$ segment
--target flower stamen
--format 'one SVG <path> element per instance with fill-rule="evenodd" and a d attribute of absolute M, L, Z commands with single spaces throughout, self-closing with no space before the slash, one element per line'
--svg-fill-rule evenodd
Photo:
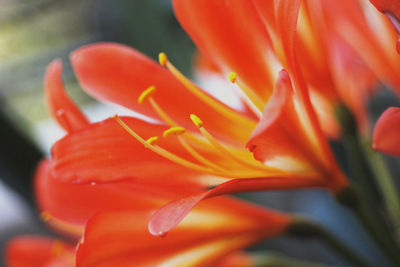
<path fill-rule="evenodd" d="M 208 105 L 220 113 L 233 120 L 237 122 L 245 125 L 245 127 L 249 127 L 252 129 L 255 127 L 256 123 L 255 121 L 249 118 L 242 115 L 218 102 L 204 92 L 185 76 L 171 63 L 169 61 L 165 53 L 159 53 L 159 62 L 161 66 L 165 66 L 171 73 L 176 78 L 192 93 Z"/>
<path fill-rule="evenodd" d="M 210 167 L 208 167 L 194 163 L 172 153 L 154 144 L 153 145 L 149 143 L 141 137 L 118 117 L 118 115 L 115 115 L 114 118 L 127 132 L 146 147 L 155 153 L 175 163 L 185 167 L 199 172 L 221 177 L 230 178 L 252 178 L 274 176 L 281 175 L 283 178 L 286 174 L 282 171 L 272 172 L 273 171 L 268 172 L 262 171 L 258 171 L 253 169 L 237 170 L 230 171 L 225 170 L 217 171 Z M 222 167 L 217 166 L 218 169 Z"/>
<path fill-rule="evenodd" d="M 239 94 L 240 97 L 249 108 L 258 118 L 262 118 L 262 111 L 265 105 L 261 99 L 251 90 L 246 86 L 242 83 L 240 81 L 237 77 L 237 75 L 235 72 L 231 72 L 230 74 L 229 72 L 228 78 L 230 82 L 237 85 L 240 90 L 237 90 Z"/>
<path fill-rule="evenodd" d="M 147 143 L 150 145 L 154 145 L 158 142 L 159 138 L 158 136 L 154 136 L 149 138 L 146 140 L 146 144 Z"/>
<path fill-rule="evenodd" d="M 223 172 L 227 170 L 223 168 L 222 167 L 215 164 L 210 161 L 197 152 L 191 145 L 187 143 L 185 139 L 181 136 L 184 132 L 185 134 L 185 129 L 182 127 L 173 127 L 163 132 L 163 137 L 169 137 L 175 135 L 177 136 L 178 140 L 180 143 L 191 156 L 201 163 L 217 171 L 221 171 Z"/>
<path fill-rule="evenodd" d="M 191 169 L 197 170 L 197 171 L 209 173 L 211 170 L 200 165 L 193 163 L 182 158 L 156 145 L 155 142 L 149 142 L 145 140 L 141 137 L 118 117 L 118 115 L 113 116 L 119 124 L 132 136 L 141 143 L 147 148 L 151 150 L 157 154 L 166 158 L 176 163 Z"/>
<path fill-rule="evenodd" d="M 138 99 L 138 103 L 142 104 L 144 102 L 153 95 L 156 89 L 156 87 L 155 86 L 151 86 L 149 87 L 141 93 Z"/>
<path fill-rule="evenodd" d="M 259 170 L 269 170 L 267 171 L 275 170 L 275 168 L 270 167 L 266 166 L 259 162 L 254 160 L 250 161 L 245 160 L 238 156 L 233 153 L 223 145 L 214 138 L 205 128 L 202 121 L 199 117 L 194 114 L 191 114 L 190 117 L 192 121 L 200 131 L 202 135 L 206 138 L 215 149 L 221 154 L 228 157 L 234 161 L 244 166 L 252 168 L 255 168 Z"/>
<path fill-rule="evenodd" d="M 186 131 L 186 129 L 182 127 L 178 127 L 180 126 L 176 127 L 171 127 L 171 128 L 164 131 L 163 133 L 163 137 L 166 138 L 171 136 L 180 135 L 184 134 Z"/>

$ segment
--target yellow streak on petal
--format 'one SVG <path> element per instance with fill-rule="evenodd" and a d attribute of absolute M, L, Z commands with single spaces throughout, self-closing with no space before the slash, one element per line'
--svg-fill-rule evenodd
<path fill-rule="evenodd" d="M 236 249 L 246 245 L 250 243 L 254 240 L 254 236 L 245 236 L 240 236 L 232 237 L 207 243 L 182 251 L 178 254 L 167 260 L 165 260 L 157 267 L 170 267 L 183 266 L 187 267 L 194 266 L 198 266 L 203 263 L 210 259 L 216 259 L 219 255 L 223 255 L 227 252 L 232 251 Z"/>
<path fill-rule="evenodd" d="M 83 226 L 64 221 L 55 217 L 51 215 L 51 213 L 47 211 L 42 211 L 44 212 L 41 212 L 40 216 L 46 223 L 52 227 L 57 230 L 59 230 L 64 233 L 70 234 L 76 236 L 80 236 L 83 232 Z"/>

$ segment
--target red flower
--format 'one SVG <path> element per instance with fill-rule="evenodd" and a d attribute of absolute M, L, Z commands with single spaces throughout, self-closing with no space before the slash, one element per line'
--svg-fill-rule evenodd
<path fill-rule="evenodd" d="M 135 210 L 130 210 L 103 212 L 91 218 L 87 224 L 82 243 L 79 246 L 77 254 L 77 266 L 124 266 L 133 262 L 138 266 L 215 266 L 231 252 L 258 241 L 274 236 L 282 234 L 290 222 L 288 216 L 268 211 L 228 198 L 218 198 L 208 202 L 204 202 L 189 214 L 181 224 L 164 238 L 154 237 L 145 230 L 151 214 Z"/>
<path fill-rule="evenodd" d="M 46 266 L 57 267 L 71 267 L 75 266 L 75 262 L 74 247 L 60 241 L 48 238 L 36 236 L 21 236 L 13 239 L 7 244 L 5 255 L 7 266 L 12 267 L 42 267 Z"/>
<path fill-rule="evenodd" d="M 77 237 L 81 235 L 86 224 L 82 239 L 77 250 L 77 266 L 123 266 L 128 263 L 134 262 L 138 265 L 173 264 L 183 261 L 189 266 L 209 266 L 220 261 L 228 265 L 226 257 L 237 250 L 261 240 L 282 234 L 292 221 L 290 217 L 284 214 L 263 209 L 244 202 L 224 197 L 210 200 L 201 204 L 174 230 L 166 237 L 161 239 L 153 236 L 147 231 L 147 224 L 151 216 L 158 207 L 182 194 L 192 194 L 200 191 L 188 188 L 148 185 L 123 182 L 96 184 L 81 184 L 63 183 L 53 178 L 50 161 L 43 161 L 38 170 L 36 178 L 36 192 L 38 196 L 38 204 L 47 222 L 58 231 Z M 19 254 L 21 259 L 29 258 L 29 254 Z M 22 240 L 21 246 L 25 245 Z"/>
<path fill-rule="evenodd" d="M 139 184 L 150 184 L 167 186 L 201 188 L 220 185 L 210 192 L 190 197 L 177 203 L 183 207 L 176 210 L 174 202 L 158 214 L 159 218 L 169 217 L 171 227 L 178 223 L 195 204 L 202 199 L 217 195 L 236 192 L 309 187 L 323 187 L 337 193 L 347 186 L 348 182 L 339 169 L 320 126 L 309 97 L 309 92 L 294 50 L 295 32 L 300 1 L 288 8 L 289 1 L 278 1 L 276 7 L 276 19 L 275 30 L 279 37 L 280 50 L 271 40 L 256 6 L 251 1 L 236 1 L 227 6 L 217 1 L 174 1 L 175 12 L 180 21 L 204 54 L 216 61 L 222 69 L 237 71 L 229 76 L 242 90 L 243 101 L 248 108 L 241 112 L 228 107 L 204 92 L 180 73 L 168 60 L 165 54 L 160 53 L 160 63 L 169 70 L 164 69 L 133 49 L 118 44 L 95 44 L 77 50 L 71 54 L 72 64 L 80 84 L 88 93 L 103 101 L 110 101 L 127 107 L 155 119 L 162 119 L 162 123 L 150 123 L 137 119 L 125 117 L 89 124 L 87 120 L 65 95 L 61 79 L 61 63 L 57 60 L 49 66 L 45 79 L 45 86 L 51 112 L 68 133 L 52 147 L 51 171 L 53 176 L 61 181 L 88 183 L 108 182 L 125 180 Z M 152 222 L 152 233 L 161 234 L 168 230 L 155 227 L 162 221 L 156 218 Z M 278 72 L 282 65 L 288 70 Z M 169 213 L 174 210 L 179 212 L 173 216 Z M 245 18 L 246 26 L 240 22 Z"/>
<path fill-rule="evenodd" d="M 338 86 L 319 87 L 320 81 L 305 73 L 307 68 L 333 77 L 326 68 L 319 69 L 317 62 L 300 61 L 311 47 L 297 27 L 303 27 L 303 16 L 297 26 L 300 1 L 279 1 L 266 3 L 259 1 L 236 1 L 231 3 L 215 1 L 188 1 L 174 0 L 174 8 L 178 19 L 202 52 L 223 73 L 234 70 L 229 79 L 237 84 L 247 108 L 241 111 L 230 108 L 204 92 L 179 72 L 169 61 L 165 54 L 161 52 L 159 60 L 164 69 L 133 49 L 118 44 L 95 44 L 76 50 L 70 57 L 79 82 L 85 91 L 98 99 L 122 105 L 162 122 L 150 123 L 134 118 L 118 118 L 91 124 L 65 95 L 61 81 L 61 63 L 56 61 L 49 66 L 44 82 L 52 114 L 69 134 L 53 146 L 51 163 L 52 175 L 62 181 L 85 183 L 128 180 L 135 183 L 198 188 L 220 185 L 213 190 L 172 203 L 159 211 L 151 222 L 151 231 L 160 235 L 171 228 L 158 229 L 166 215 L 172 228 L 199 200 L 222 194 L 247 191 L 312 187 L 323 187 L 337 193 L 347 186 L 348 182 L 339 169 L 320 126 L 313 105 L 318 106 L 310 97 L 310 88 L 321 88 L 320 94 L 329 99 Z M 348 58 L 353 58 L 355 54 L 347 32 L 338 23 L 349 23 L 355 29 L 366 25 L 365 19 L 357 18 L 363 10 L 352 4 L 345 4 L 340 21 L 331 22 L 328 12 L 331 4 L 305 3 L 303 8 L 320 12 L 308 12 L 306 18 L 317 31 L 328 30 L 326 40 L 312 39 L 325 53 L 338 55 L 336 71 L 350 64 Z M 385 55 L 368 50 L 365 63 L 375 62 L 383 65 L 387 62 L 397 65 Z M 390 67 L 379 77 L 397 85 L 398 79 Z M 365 30 L 356 40 L 366 46 L 370 38 Z M 313 14 L 320 14 L 327 14 L 321 18 Z M 326 21 L 326 27 L 317 26 Z"/>
<path fill-rule="evenodd" d="M 377 122 L 374 130 L 373 137 L 373 148 L 382 152 L 392 155 L 400 157 L 400 108 L 396 107 L 391 107 L 386 110 L 381 116 Z"/>

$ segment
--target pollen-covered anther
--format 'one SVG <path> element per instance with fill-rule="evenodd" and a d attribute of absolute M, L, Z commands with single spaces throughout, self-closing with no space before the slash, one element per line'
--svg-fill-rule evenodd
<path fill-rule="evenodd" d="M 237 73 L 233 72 L 230 72 L 228 76 L 228 78 L 231 83 L 235 83 L 237 79 Z"/>
<path fill-rule="evenodd" d="M 181 135 L 185 133 L 186 131 L 186 129 L 182 127 L 178 127 L 180 126 L 176 127 L 171 127 L 171 128 L 164 131 L 163 133 L 163 137 L 166 138 L 171 137 L 169 136 Z"/>
<path fill-rule="evenodd" d="M 138 99 L 138 103 L 142 104 L 144 102 L 149 98 L 152 97 L 156 89 L 156 87 L 155 86 L 151 86 L 149 87 L 141 93 Z"/>
<path fill-rule="evenodd" d="M 149 138 L 146 140 L 146 144 L 147 143 L 150 145 L 154 145 L 158 142 L 159 138 L 158 136 L 154 136 Z"/>
<path fill-rule="evenodd" d="M 190 118 L 195 125 L 195 126 L 199 128 L 203 127 L 203 121 L 197 116 L 193 114 L 192 115 L 191 113 Z"/>
<path fill-rule="evenodd" d="M 162 53 L 159 53 L 158 58 L 159 59 L 159 63 L 161 66 L 165 66 L 168 62 L 168 58 L 166 54 L 164 52 L 160 52 Z"/>

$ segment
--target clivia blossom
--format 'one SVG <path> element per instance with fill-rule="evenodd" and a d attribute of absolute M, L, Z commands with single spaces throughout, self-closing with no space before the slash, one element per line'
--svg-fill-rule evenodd
<path fill-rule="evenodd" d="M 373 141 L 373 148 L 382 152 L 392 155 L 400 157 L 400 108 L 396 107 L 391 107 L 386 110 L 381 116 L 377 122 L 374 130 Z"/>
<path fill-rule="evenodd" d="M 315 70 L 315 73 L 323 73 L 333 81 L 336 72 L 346 65 L 346 57 L 357 55 L 338 21 L 333 20 L 326 24 L 326 40 L 321 40 L 314 35 L 303 35 L 304 28 L 322 30 L 321 21 L 324 17 L 313 17 L 317 8 L 329 18 L 329 4 L 322 1 L 320 6 L 314 1 L 272 1 L 268 4 L 258 1 L 237 1 L 233 2 L 211 1 L 186 1 L 174 0 L 175 15 L 197 45 L 201 53 L 214 64 L 219 71 L 237 85 L 237 90 L 245 109 L 235 110 L 205 92 L 176 69 L 163 52 L 159 56 L 160 66 L 135 50 L 119 44 L 105 43 L 89 45 L 73 52 L 70 59 L 79 83 L 86 92 L 100 100 L 118 104 L 150 117 L 154 123 L 127 117 L 118 117 L 91 124 L 65 94 L 61 78 L 61 62 L 55 60 L 48 68 L 45 79 L 45 87 L 51 113 L 68 133 L 52 147 L 51 170 L 55 178 L 65 182 L 98 183 L 122 181 L 180 187 L 202 188 L 218 186 L 208 192 L 189 196 L 162 208 L 149 223 L 152 234 L 161 235 L 174 227 L 200 200 L 214 196 L 238 192 L 315 187 L 326 188 L 336 194 L 348 187 L 348 182 L 334 159 L 316 111 L 319 107 L 315 99 L 329 98 L 329 94 L 338 94 L 337 89 L 353 83 L 354 91 L 361 91 L 368 85 L 351 82 L 323 84 L 305 71 Z M 361 9 L 353 4 L 345 4 L 346 9 L 339 13 L 341 23 L 347 22 L 358 28 L 364 21 Z M 303 59 L 316 44 L 322 53 L 340 59 L 330 70 L 322 63 Z M 387 64 L 395 64 L 391 57 L 370 52 L 365 60 Z M 400 82 L 392 70 L 376 76 L 397 86 Z M 347 80 L 364 69 L 366 77 L 370 77 L 372 68 L 361 64 L 362 67 L 355 67 Z M 365 32 L 358 40 L 364 44 L 372 32 Z M 349 11 L 357 11 L 357 17 Z"/>
<path fill-rule="evenodd" d="M 225 68 L 236 72 L 230 77 L 238 86 L 247 108 L 242 111 L 234 110 L 207 94 L 180 73 L 164 54 L 160 54 L 160 66 L 131 48 L 115 44 L 96 44 L 81 48 L 71 54 L 71 62 L 79 82 L 83 89 L 96 98 L 125 106 L 161 122 L 153 124 L 131 118 L 109 119 L 100 123 L 88 124 L 83 115 L 62 96 L 61 65 L 58 61 L 49 66 L 45 81 L 46 90 L 50 92 L 50 98 L 58 100 L 50 104 L 53 113 L 69 133 L 52 147 L 52 166 L 54 177 L 63 181 L 86 183 L 97 182 L 109 182 L 126 179 L 140 183 L 165 183 L 180 186 L 208 187 L 229 181 L 220 193 L 308 187 L 324 187 L 336 193 L 346 187 L 348 183 L 334 159 L 310 101 L 306 85 L 293 50 L 296 24 L 299 4 L 289 9 L 285 7 L 286 1 L 280 1 L 277 7 L 277 30 L 280 34 L 285 58 L 279 60 L 263 22 L 252 3 L 248 1 L 239 1 L 227 6 L 217 1 L 174 1 L 175 14 L 202 51 L 209 52 L 208 56 L 225 64 Z M 210 23 L 214 20 L 212 29 L 204 24 L 204 29 L 191 25 L 193 19 Z M 193 197 L 188 197 L 189 203 L 181 202 L 188 211 L 196 202 Z M 232 11 L 246 18 L 246 26 L 239 22 L 244 19 L 239 16 L 231 16 Z M 167 229 L 153 229 L 154 234 L 163 234 Z M 250 38 L 235 38 L 246 32 Z M 135 138 L 131 137 L 121 126 L 122 124 Z M 261 60 L 266 52 L 270 60 Z M 249 29 L 255 30 L 251 35 Z"/>
<path fill-rule="evenodd" d="M 74 246 L 55 239 L 38 236 L 20 236 L 9 241 L 5 255 L 7 266 L 12 267 L 41 267 L 45 266 L 60 267 L 71 267 L 75 266 Z"/>
<path fill-rule="evenodd" d="M 83 234 L 75 255 L 73 246 L 62 242 L 39 237 L 19 237 L 9 243 L 6 255 L 9 267 L 40 266 L 74 266 L 76 260 L 76 266 L 131 266 L 132 262 L 137 266 L 205 266 L 238 266 L 229 264 L 231 258 L 238 258 L 246 266 L 246 262 L 251 262 L 251 258 L 241 256 L 236 251 L 259 241 L 283 234 L 293 221 L 291 216 L 262 208 L 245 202 L 226 197 L 210 200 L 201 204 L 175 229 L 164 238 L 154 237 L 146 230 L 148 221 L 155 210 L 161 205 L 176 197 L 178 192 L 191 193 L 192 189 L 139 185 L 125 182 L 95 185 L 64 183 L 57 180 L 52 176 L 51 163 L 45 159 L 39 166 L 35 181 L 35 189 L 38 196 L 38 205 L 46 222 L 58 232 L 69 236 L 69 240 L 78 240 Z M 29 265 L 30 261 L 34 261 L 36 265 Z"/>
<path fill-rule="evenodd" d="M 373 137 L 373 148 L 385 153 L 396 156 L 400 156 L 400 108 L 395 107 L 391 107 L 386 110 L 381 116 L 377 122 L 375 126 Z M 396 30 L 400 35 L 400 2 L 396 1 L 388 0 L 371 0 L 375 7 L 388 17 L 391 22 Z M 400 55 L 400 36 L 397 42 L 397 50 Z"/>
<path fill-rule="evenodd" d="M 36 189 L 43 218 L 56 230 L 78 239 L 82 235 L 76 254 L 77 266 L 122 266 L 129 263 L 166 266 L 214 266 L 230 253 L 264 239 L 285 233 L 293 217 L 225 197 L 208 199 L 216 196 L 244 192 L 306 188 L 323 188 L 338 196 L 350 187 L 350 183 L 339 167 L 329 146 L 328 138 L 340 136 L 339 124 L 334 120 L 334 108 L 344 103 L 355 113 L 362 132 L 369 124 L 364 106 L 378 80 L 387 84 L 400 93 L 400 62 L 394 48 L 386 48 L 376 35 L 394 41 L 397 37 L 387 20 L 366 1 L 315 1 L 285 0 L 268 1 L 254 0 L 223 1 L 209 0 L 173 0 L 173 7 L 178 20 L 197 46 L 201 57 L 212 65 L 212 71 L 235 85 L 233 93 L 240 98 L 242 108 L 233 108 L 207 93 L 178 70 L 164 52 L 160 53 L 158 63 L 131 48 L 116 43 L 100 43 L 88 45 L 72 52 L 70 60 L 80 86 L 90 95 L 99 100 L 124 106 L 147 117 L 147 119 L 116 115 L 100 122 L 91 122 L 66 94 L 62 79 L 62 62 L 54 60 L 47 68 L 44 81 L 47 103 L 51 114 L 67 134 L 53 145 L 50 158 L 41 162 L 36 179 Z M 376 31 L 375 25 L 380 25 L 384 31 Z"/>

